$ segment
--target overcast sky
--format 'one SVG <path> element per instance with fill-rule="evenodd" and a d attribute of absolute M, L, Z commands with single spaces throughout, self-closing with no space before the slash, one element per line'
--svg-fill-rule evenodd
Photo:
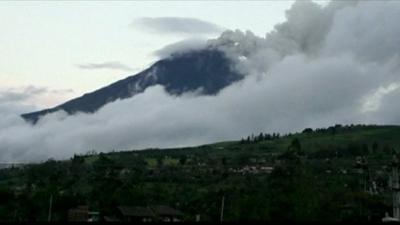
<path fill-rule="evenodd" d="M 45 96 L 31 101 L 39 107 L 53 106 L 68 99 L 96 89 L 142 70 L 158 59 L 157 50 L 173 43 L 193 38 L 202 39 L 217 38 L 224 29 L 233 29 L 249 30 L 262 37 L 278 23 L 285 20 L 285 10 L 289 9 L 294 1 L 121 1 L 117 2 L 111 1 L 0 1 L 0 89 L 33 87 L 58 90 L 57 95 Z M 320 0 L 321 5 L 326 3 Z"/>

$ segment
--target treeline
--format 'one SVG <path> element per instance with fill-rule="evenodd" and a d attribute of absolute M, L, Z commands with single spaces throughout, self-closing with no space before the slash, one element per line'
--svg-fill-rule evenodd
<path fill-rule="evenodd" d="M 300 133 L 307 134 L 317 133 L 326 134 L 333 134 L 333 135 L 340 131 L 342 132 L 349 131 L 353 131 L 356 129 L 363 129 L 370 128 L 372 129 L 380 126 L 374 125 L 366 125 L 362 124 L 356 125 L 353 124 L 347 125 L 336 124 L 336 125 L 325 128 L 318 128 L 314 130 L 314 129 L 310 128 L 306 128 Z M 241 138 L 240 144 L 258 143 L 258 142 L 270 140 L 274 140 L 286 137 L 289 137 L 293 135 L 292 133 L 283 134 L 277 133 L 272 133 L 272 134 L 260 132 L 258 135 L 252 134 L 246 137 Z"/>
<path fill-rule="evenodd" d="M 318 128 L 314 130 L 311 128 L 305 128 L 302 132 L 303 134 L 318 133 L 328 133 L 335 134 L 339 131 L 353 131 L 356 129 L 360 129 L 360 128 L 364 129 L 368 128 L 372 129 L 379 126 L 375 125 L 366 125 L 362 124 L 354 125 L 355 124 L 346 125 L 336 124 L 336 125 L 325 128 Z"/>
<path fill-rule="evenodd" d="M 278 133 L 274 133 L 270 134 L 261 132 L 260 134 L 256 135 L 252 134 L 246 137 L 241 139 L 240 144 L 257 143 L 261 141 L 274 140 L 281 138 L 281 135 Z"/>
<path fill-rule="evenodd" d="M 310 158 L 319 158 L 342 157 L 348 157 L 365 156 L 371 154 L 383 154 L 388 155 L 399 154 L 395 149 L 395 148 L 385 144 L 381 146 L 375 141 L 369 145 L 365 143 L 359 143 L 355 142 L 347 144 L 347 146 L 333 146 L 330 148 L 323 148 L 317 151 L 308 154 Z"/>

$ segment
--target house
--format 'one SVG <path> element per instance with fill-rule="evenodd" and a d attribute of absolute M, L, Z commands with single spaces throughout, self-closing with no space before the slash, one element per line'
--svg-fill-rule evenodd
<path fill-rule="evenodd" d="M 147 207 L 129 206 L 119 206 L 118 209 L 122 217 L 123 222 L 124 221 L 137 222 L 150 222 L 154 220 L 155 216 L 155 215 L 152 210 Z"/>
<path fill-rule="evenodd" d="M 265 172 L 269 174 L 272 173 L 273 169 L 274 171 L 274 167 L 268 166 L 264 166 L 260 167 L 260 170 Z"/>
<path fill-rule="evenodd" d="M 91 222 L 98 222 L 100 218 L 100 213 L 96 211 L 89 211 L 88 214 L 88 220 L 86 221 Z"/>
<path fill-rule="evenodd" d="M 248 160 L 252 163 L 256 163 L 257 162 L 257 158 L 251 158 Z"/>
<path fill-rule="evenodd" d="M 68 210 L 68 221 L 71 222 L 89 222 L 98 221 L 99 219 L 99 212 L 93 211 L 89 211 L 89 207 L 85 205 L 82 205 L 75 208 Z"/>
<path fill-rule="evenodd" d="M 20 185 L 13 187 L 13 190 L 16 195 L 20 195 L 21 194 L 27 189 L 27 185 Z"/>
<path fill-rule="evenodd" d="M 68 210 L 68 221 L 71 222 L 84 222 L 88 221 L 89 217 L 88 212 L 88 206 L 79 206 L 73 209 Z"/>
<path fill-rule="evenodd" d="M 175 222 L 182 221 L 183 213 L 180 211 L 175 209 L 168 206 L 160 205 L 156 205 L 158 206 L 150 206 L 151 210 L 152 209 L 158 220 L 165 222 Z"/>
<path fill-rule="evenodd" d="M 241 168 L 236 169 L 232 168 L 229 168 L 228 171 L 235 173 L 241 173 L 242 175 L 252 173 L 250 174 L 264 173 L 271 174 L 274 169 L 274 167 L 266 166 L 249 166 L 247 165 Z"/>
<path fill-rule="evenodd" d="M 117 217 L 113 216 L 104 216 L 104 218 L 103 218 L 105 222 L 120 222 L 120 221 Z"/>
<path fill-rule="evenodd" d="M 386 211 L 385 216 L 386 217 L 382 218 L 382 222 L 399 222 L 399 219 L 398 218 L 390 217 L 388 211 L 387 213 Z"/>
<path fill-rule="evenodd" d="M 259 158 L 258 161 L 258 163 L 265 163 L 268 161 L 264 158 Z"/>

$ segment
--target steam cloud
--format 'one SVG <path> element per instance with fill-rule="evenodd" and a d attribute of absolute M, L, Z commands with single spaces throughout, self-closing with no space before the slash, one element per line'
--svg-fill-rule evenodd
<path fill-rule="evenodd" d="M 5 161 L 37 161 L 49 158 L 65 158 L 94 149 L 100 151 L 195 145 L 230 139 L 237 139 L 250 133 L 265 132 L 292 132 L 308 127 L 321 127 L 339 123 L 346 124 L 353 123 L 400 124 L 400 107 L 397 103 L 400 96 L 400 31 L 397 24 L 400 19 L 400 4 L 394 1 L 362 2 L 334 1 L 324 7 L 309 1 L 297 1 L 286 14 L 287 21 L 277 25 L 265 38 L 255 36 L 251 32 L 231 31 L 224 32 L 220 38 L 208 41 L 208 47 L 218 48 L 224 51 L 236 64 L 236 68 L 247 75 L 243 81 L 227 87 L 218 96 L 197 96 L 193 92 L 180 97 L 169 96 L 161 86 L 149 88 L 143 93 L 132 98 L 115 102 L 107 105 L 94 114 L 80 114 L 68 117 L 64 112 L 57 112 L 42 118 L 36 126 L 27 125 L 18 115 L 1 112 L 9 118 L 0 122 L 0 160 Z"/>
<path fill-rule="evenodd" d="M 160 58 L 165 58 L 173 56 L 174 54 L 187 52 L 188 51 L 199 50 L 204 48 L 207 46 L 206 43 L 207 41 L 202 39 L 196 38 L 198 39 L 192 38 L 188 38 L 168 45 L 158 50 L 154 53 L 154 55 Z"/>

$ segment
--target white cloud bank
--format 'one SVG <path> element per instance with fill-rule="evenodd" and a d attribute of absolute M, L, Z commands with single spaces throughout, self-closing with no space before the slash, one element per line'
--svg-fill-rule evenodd
<path fill-rule="evenodd" d="M 340 123 L 344 124 L 355 123 L 400 124 L 400 106 L 397 102 L 400 97 L 400 31 L 396 23 L 400 18 L 400 3 L 395 1 L 363 2 L 354 2 L 342 1 L 332 2 L 324 7 L 308 1 L 298 1 L 287 13 L 287 21 L 276 26 L 274 31 L 268 34 L 263 38 L 254 36 L 251 32 L 230 31 L 223 34 L 219 39 L 211 41 L 207 44 L 221 49 L 237 62 L 237 69 L 247 74 L 246 79 L 225 89 L 218 96 L 197 96 L 193 94 L 178 97 L 168 96 L 160 86 L 150 88 L 133 98 L 115 102 L 107 105 L 94 114 L 80 114 L 68 117 L 62 111 L 46 116 L 35 126 L 28 125 L 17 115 L 8 113 L 0 107 L 0 113 L 6 120 L 0 120 L 0 161 L 39 161 L 52 157 L 57 159 L 70 157 L 75 153 L 83 153 L 89 150 L 106 151 L 122 149 L 137 149 L 149 147 L 166 147 L 195 145 L 230 139 L 236 139 L 254 132 L 292 132 L 308 127 L 320 127 Z"/>

